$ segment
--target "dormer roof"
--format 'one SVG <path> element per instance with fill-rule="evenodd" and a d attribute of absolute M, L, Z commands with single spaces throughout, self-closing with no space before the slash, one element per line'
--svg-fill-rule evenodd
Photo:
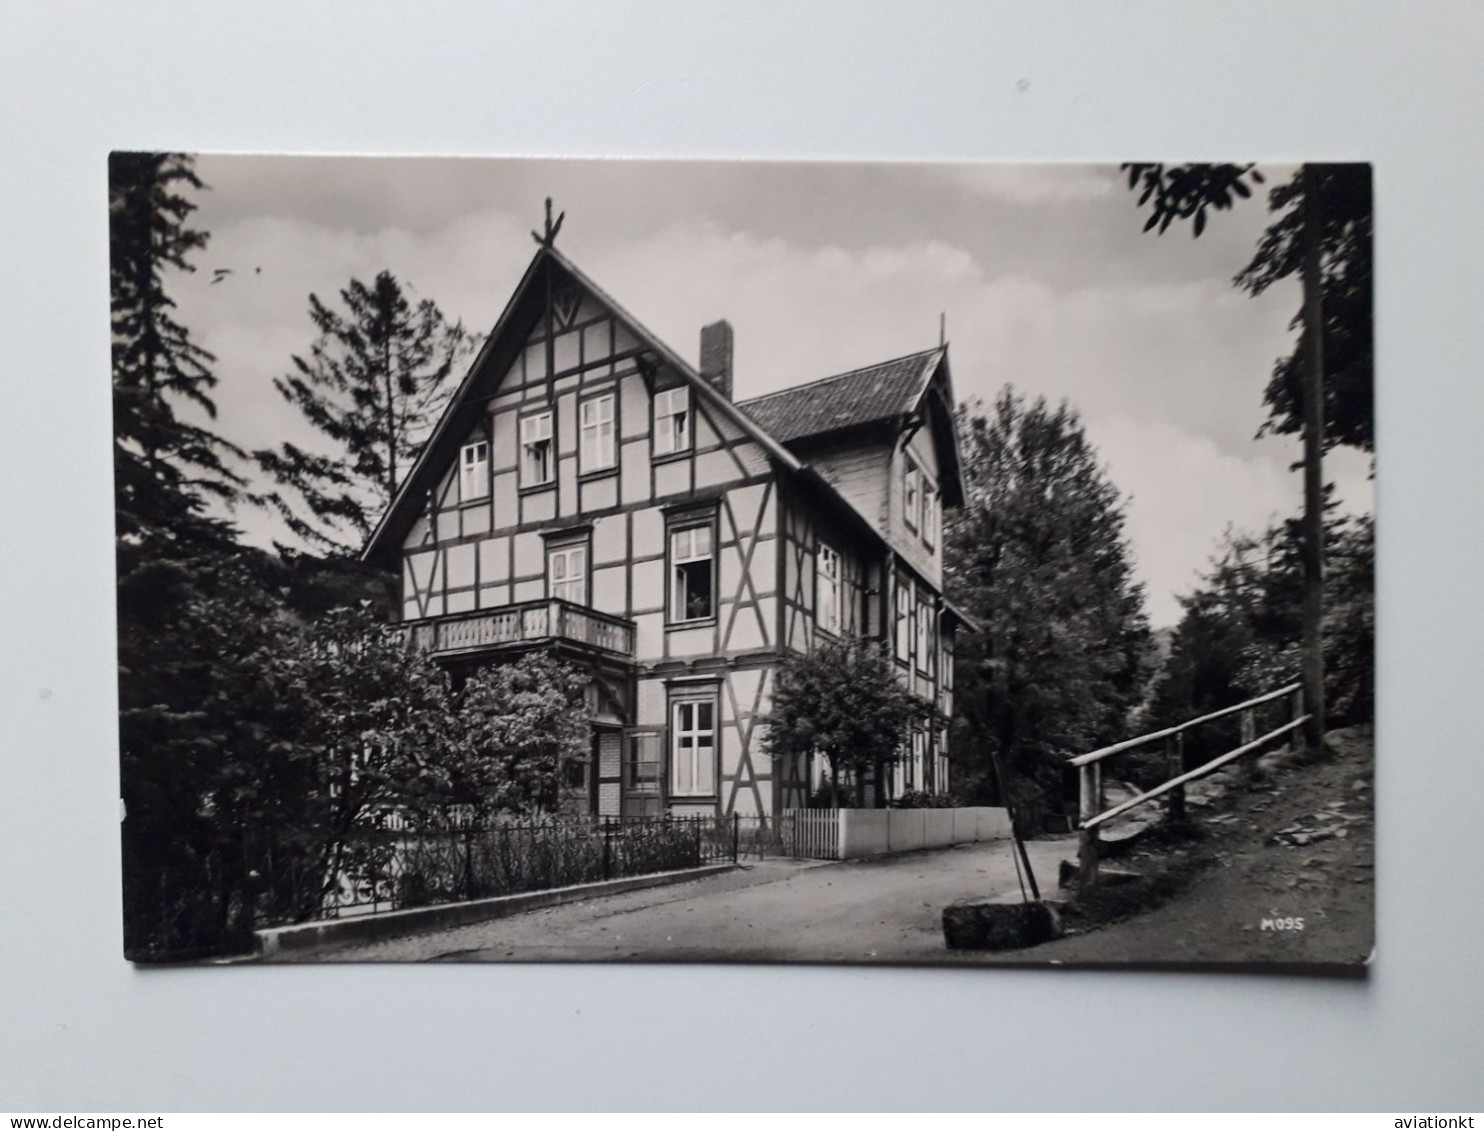
<path fill-rule="evenodd" d="M 961 505 L 962 487 L 956 432 L 952 418 L 953 400 L 945 345 L 819 379 L 737 403 L 738 407 L 784 445 L 806 460 L 809 449 L 887 424 L 899 429 L 919 423 L 930 427 L 939 446 L 945 503 Z"/>
<path fill-rule="evenodd" d="M 938 347 L 813 381 L 739 402 L 738 406 L 777 439 L 786 444 L 906 416 L 915 409 L 944 350 Z"/>

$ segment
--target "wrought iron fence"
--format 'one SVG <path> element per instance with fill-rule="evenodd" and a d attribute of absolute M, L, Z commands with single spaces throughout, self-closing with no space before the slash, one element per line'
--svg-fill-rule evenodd
<path fill-rule="evenodd" d="M 738 861 L 739 823 L 734 817 L 616 817 L 592 822 L 567 820 L 501 821 L 455 828 L 389 828 L 356 833 L 346 838 L 318 904 L 307 918 L 327 918 L 492 897 Z"/>

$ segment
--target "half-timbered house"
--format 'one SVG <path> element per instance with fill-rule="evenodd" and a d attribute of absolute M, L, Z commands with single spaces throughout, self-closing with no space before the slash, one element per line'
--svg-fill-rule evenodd
<path fill-rule="evenodd" d="M 365 558 L 401 572 L 402 616 L 413 643 L 452 667 L 493 663 L 535 647 L 549 648 L 588 671 L 592 750 L 578 782 L 583 804 L 597 815 L 673 813 L 770 814 L 802 804 L 821 778 L 818 765 L 774 763 L 760 747 L 779 659 L 826 638 L 867 637 L 890 649 L 905 681 L 952 716 L 952 648 L 958 620 L 942 597 L 942 511 L 963 498 L 947 351 L 943 346 L 751 399 L 734 400 L 732 327 L 721 321 L 702 328 L 698 366 L 691 366 L 581 272 L 548 240 L 542 243 L 426 446 L 368 543 Z M 888 781 L 871 783 L 878 797 L 947 787 L 946 729 L 919 733 Z"/>

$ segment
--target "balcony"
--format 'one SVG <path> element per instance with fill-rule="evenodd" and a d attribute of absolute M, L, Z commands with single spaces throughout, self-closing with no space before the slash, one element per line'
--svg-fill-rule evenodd
<path fill-rule="evenodd" d="M 440 656 L 470 655 L 493 650 L 528 647 L 549 643 L 575 645 L 584 649 L 631 659 L 634 651 L 634 623 L 558 599 L 545 599 L 493 609 L 456 614 L 412 623 L 409 628 L 413 648 Z"/>

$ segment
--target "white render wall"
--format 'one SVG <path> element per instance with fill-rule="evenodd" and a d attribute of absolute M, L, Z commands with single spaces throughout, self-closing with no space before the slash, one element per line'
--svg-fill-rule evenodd
<path fill-rule="evenodd" d="M 839 859 L 848 859 L 1009 838 L 1012 833 L 1008 811 L 1000 807 L 964 807 L 933 809 L 843 809 L 839 811 Z"/>

